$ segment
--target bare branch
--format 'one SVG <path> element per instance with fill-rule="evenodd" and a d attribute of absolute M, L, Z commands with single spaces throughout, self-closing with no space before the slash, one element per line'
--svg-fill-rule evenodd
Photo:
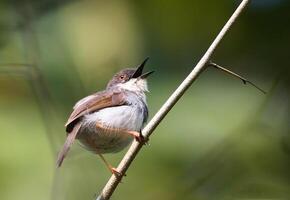
<path fill-rule="evenodd" d="M 26 77 L 24 78 L 29 78 L 30 72 L 31 74 L 31 69 L 30 64 L 14 63 L 8 63 L 6 64 L 0 64 L 0 73 L 12 75 L 18 75 Z"/>
<path fill-rule="evenodd" d="M 190 86 L 197 78 L 205 68 L 206 68 L 211 56 L 220 42 L 228 31 L 249 2 L 251 0 L 243 0 L 236 10 L 224 26 L 201 59 L 194 68 L 191 72 L 174 92 L 162 106 L 160 109 L 145 127 L 142 131 L 145 139 L 149 137 L 162 120 L 172 108 Z M 124 156 L 117 168 L 117 169 L 121 174 L 125 174 L 125 173 L 136 156 L 141 148 L 142 148 L 142 144 L 138 143 L 139 142 L 134 141 L 127 152 Z M 117 177 L 113 174 L 103 189 L 97 200 L 108 200 L 111 196 L 120 182 L 123 177 Z"/>
<path fill-rule="evenodd" d="M 0 63 L 0 67 L 31 67 L 32 65 L 33 64 L 19 63 Z"/>
<path fill-rule="evenodd" d="M 228 74 L 238 78 L 241 79 L 244 84 L 248 83 L 253 86 L 260 91 L 265 94 L 266 94 L 266 91 L 265 91 L 252 82 L 241 76 L 225 68 L 218 65 L 217 64 L 210 61 L 208 64 L 208 65 L 216 68 Z"/>

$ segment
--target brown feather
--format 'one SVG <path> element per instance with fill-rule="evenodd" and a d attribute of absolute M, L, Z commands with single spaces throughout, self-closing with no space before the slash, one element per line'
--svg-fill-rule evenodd
<path fill-rule="evenodd" d="M 96 93 L 81 100 L 75 105 L 74 109 L 65 125 L 66 126 L 66 130 L 69 134 L 75 125 L 79 120 L 82 117 L 86 114 L 102 109 L 108 107 L 124 105 L 125 103 L 124 97 L 122 92 L 118 91 L 118 92 L 111 90 L 113 91 L 104 91 Z"/>
<path fill-rule="evenodd" d="M 73 128 L 72 132 L 67 135 L 67 138 L 63 146 L 61 151 L 60 151 L 58 155 L 57 164 L 56 162 L 57 167 L 60 167 L 65 157 L 74 141 L 81 126 L 81 123 L 79 123 Z"/>

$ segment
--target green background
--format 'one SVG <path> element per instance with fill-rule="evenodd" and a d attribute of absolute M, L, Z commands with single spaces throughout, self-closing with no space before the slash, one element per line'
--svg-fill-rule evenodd
<path fill-rule="evenodd" d="M 136 67 L 145 57 L 150 56 L 146 69 L 156 71 L 149 80 L 150 91 L 148 98 L 150 117 L 155 113 L 196 64 L 239 3 L 239 1 L 214 0 L 174 1 L 65 1 L 47 0 L 5 1 L 1 0 L 0 6 L 0 199 L 7 200 L 25 199 L 60 200 L 94 199 L 111 175 L 98 157 L 84 150 L 76 142 L 60 170 L 55 169 L 56 155 L 65 139 L 65 131 L 63 126 L 75 102 L 79 99 L 98 90 L 102 90 L 114 73 L 126 67 Z M 250 5 L 224 39 L 212 57 L 213 61 L 249 79 L 267 91 L 266 95 L 234 78 L 210 68 L 203 73 L 162 122 L 150 139 L 150 145 L 143 148 L 111 199 L 136 199 L 140 200 L 155 199 L 177 200 L 246 199 L 290 199 L 290 177 L 289 86 L 290 2 L 286 0 L 253 0 Z M 126 151 L 105 157 L 116 166 Z"/>

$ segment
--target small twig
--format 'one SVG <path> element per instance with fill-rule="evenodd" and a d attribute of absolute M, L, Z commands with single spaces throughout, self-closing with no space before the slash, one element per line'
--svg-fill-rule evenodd
<path fill-rule="evenodd" d="M 7 74 L 11 74 L 25 76 L 23 77 L 28 78 L 29 74 L 31 73 L 31 69 L 30 64 L 15 63 L 11 63 L 3 64 L 5 63 L 1 64 L 0 65 L 0 73 Z"/>
<path fill-rule="evenodd" d="M 152 133 L 162 120 L 173 107 L 176 103 L 190 86 L 197 78 L 206 67 L 213 53 L 218 45 L 229 30 L 233 24 L 240 15 L 250 0 L 243 0 L 217 36 L 201 59 L 194 68 L 191 72 L 174 92 L 162 106 L 160 109 L 153 117 L 150 121 L 145 127 L 142 131 L 144 138 L 147 139 Z M 125 174 L 130 165 L 142 147 L 143 145 L 138 142 L 134 141 L 127 152 L 124 156 L 116 170 L 122 174 Z M 107 200 L 110 198 L 120 182 L 122 177 L 119 178 L 114 175 L 112 175 L 103 189 L 101 193 L 96 200 Z"/>
<path fill-rule="evenodd" d="M 266 94 L 266 91 L 265 91 L 252 82 L 241 76 L 225 68 L 218 65 L 217 64 L 210 61 L 208 64 L 208 65 L 216 68 L 228 74 L 238 78 L 241 79 L 244 84 L 247 84 L 248 83 L 253 86 L 260 91 L 265 94 Z"/>
<path fill-rule="evenodd" d="M 32 65 L 33 64 L 19 63 L 0 63 L 0 67 L 31 67 Z"/>

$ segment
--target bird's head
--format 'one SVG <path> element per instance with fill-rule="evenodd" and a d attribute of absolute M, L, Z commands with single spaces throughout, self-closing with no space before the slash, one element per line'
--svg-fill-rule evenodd
<path fill-rule="evenodd" d="M 122 70 L 113 76 L 113 77 L 109 82 L 107 86 L 107 89 L 114 87 L 119 87 L 119 88 L 135 92 L 144 92 L 148 91 L 147 82 L 146 78 L 155 71 L 151 71 L 144 73 L 143 74 L 143 69 L 146 63 L 149 58 L 147 58 L 136 68 L 129 68 Z"/>

